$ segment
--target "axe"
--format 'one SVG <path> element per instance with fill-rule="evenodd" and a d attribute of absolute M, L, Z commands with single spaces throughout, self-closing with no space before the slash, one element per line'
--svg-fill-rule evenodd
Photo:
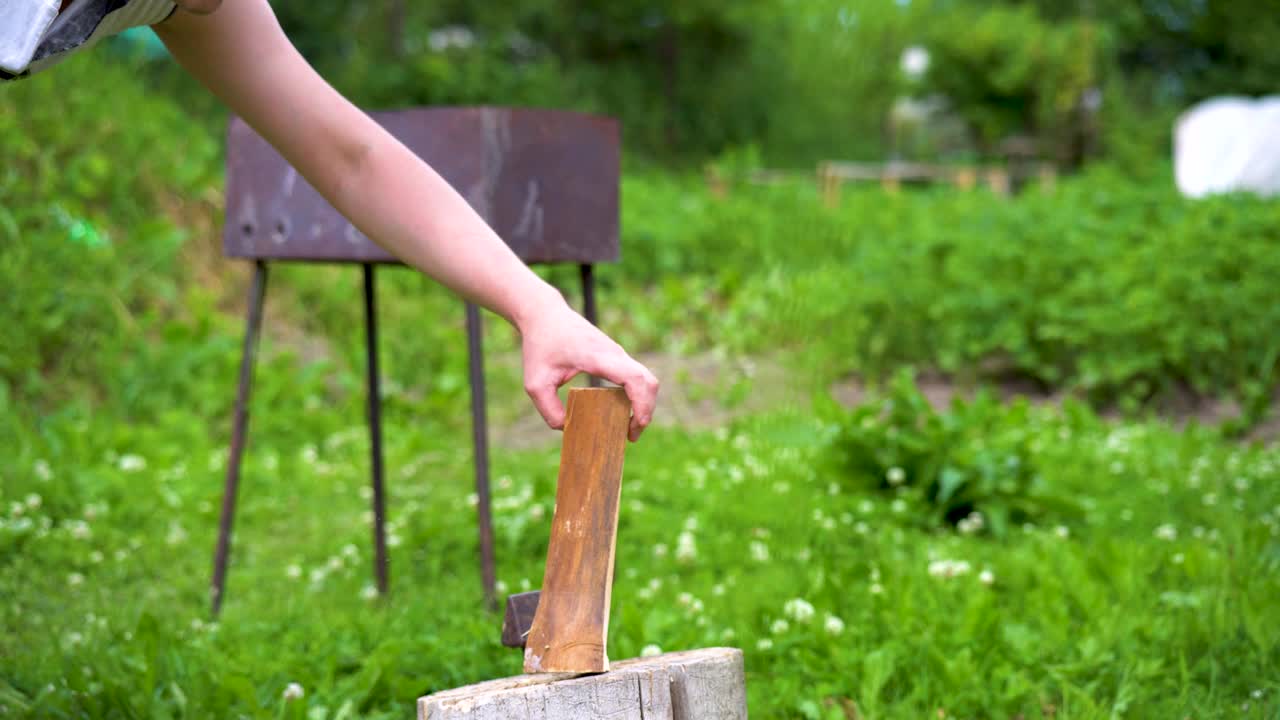
<path fill-rule="evenodd" d="M 524 648 L 524 672 L 600 673 L 609 669 L 606 647 L 624 452 L 631 409 L 623 388 L 583 388 L 569 391 L 550 541 L 542 590 L 508 596 L 502 631 L 503 645 Z"/>

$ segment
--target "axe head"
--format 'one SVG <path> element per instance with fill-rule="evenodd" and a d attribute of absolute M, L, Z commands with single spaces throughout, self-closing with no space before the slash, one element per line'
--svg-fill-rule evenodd
<path fill-rule="evenodd" d="M 531 591 L 508 596 L 502 630 L 501 642 L 504 646 L 516 648 L 523 648 L 527 637 L 532 626 L 539 602 L 540 591 Z"/>

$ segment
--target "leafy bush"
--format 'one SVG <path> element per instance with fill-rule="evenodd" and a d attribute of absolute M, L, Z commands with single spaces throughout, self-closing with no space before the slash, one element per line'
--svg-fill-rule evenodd
<path fill-rule="evenodd" d="M 831 374 L 858 373 L 882 378 L 905 362 L 972 379 L 1023 378 L 1046 390 L 1060 389 L 1132 409 L 1185 392 L 1263 398 L 1274 385 L 1280 321 L 1280 289 L 1273 280 L 1280 271 L 1280 204 L 1245 194 L 1192 201 L 1176 194 L 1165 168 L 1154 181 L 1138 184 L 1103 166 L 1061 183 L 1053 192 L 1030 192 L 1009 201 L 983 192 L 923 191 L 886 196 L 878 189 L 847 189 L 838 208 L 825 208 L 808 181 L 769 187 L 736 187 L 723 199 L 714 198 L 693 181 L 638 177 L 626 184 L 624 265 L 607 271 L 607 277 L 646 284 L 676 274 L 711 274 L 727 310 L 712 320 L 711 333 L 717 343 L 751 352 L 793 348 Z"/>
<path fill-rule="evenodd" d="M 1078 513 L 1078 507 L 1046 485 L 1038 466 L 1036 431 L 1028 420 L 1029 407 L 1025 400 L 1008 407 L 986 392 L 969 402 L 956 398 L 949 412 L 938 413 L 915 385 L 910 372 L 898 373 L 884 398 L 862 404 L 845 416 L 832 446 L 849 484 L 878 489 L 920 506 L 910 515 L 932 526 L 953 525 L 970 534 L 988 527 L 998 538 L 1024 523 L 1063 522 Z"/>
<path fill-rule="evenodd" d="M 1067 156 L 1073 136 L 1081 130 L 1079 112 L 1085 91 L 1098 85 L 1104 53 L 1105 30 L 1096 23 L 1083 20 L 1047 22 L 1030 5 L 982 7 L 958 5 L 941 14 L 927 26 L 928 43 L 932 56 L 926 83 L 930 89 L 943 93 L 967 121 L 984 151 L 991 152 L 999 141 L 1012 134 L 1035 133 L 1059 151 L 1054 156 Z"/>
<path fill-rule="evenodd" d="M 6 388 L 28 399 L 52 391 L 44 379 L 53 375 L 84 391 L 83 379 L 102 373 L 108 361 L 146 342 L 142 317 L 152 313 L 172 314 L 178 305 L 179 249 L 186 236 L 167 216 L 166 210 L 179 195 L 200 196 L 218 170 L 218 144 L 169 101 L 150 95 L 128 65 L 85 58 L 68 62 L 53 73 L 5 85 L 0 91 L 0 154 L 7 159 L 0 177 L 0 302 L 9 312 L 0 335 L 0 400 Z"/>

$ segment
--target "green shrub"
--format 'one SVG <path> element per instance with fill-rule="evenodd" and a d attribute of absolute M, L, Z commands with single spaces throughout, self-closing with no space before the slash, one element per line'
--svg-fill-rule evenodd
<path fill-rule="evenodd" d="M 916 386 L 910 372 L 898 373 L 883 398 L 861 404 L 843 417 L 832 447 L 847 484 L 887 492 L 916 507 L 909 515 L 929 526 L 955 526 L 967 534 L 989 529 L 996 537 L 1004 537 L 1010 529 L 1028 523 L 1063 522 L 1078 514 L 1079 508 L 1046 484 L 1039 469 L 1035 427 L 1028 421 L 1029 407 L 1025 400 L 1008 407 L 985 392 L 968 402 L 957 398 L 948 412 L 937 412 Z"/>
<path fill-rule="evenodd" d="M 1272 387 L 1279 343 L 1272 338 L 1280 320 L 1280 292 L 1273 280 L 1280 271 L 1280 205 L 1245 194 L 1194 201 L 1177 196 L 1166 170 L 1157 181 L 1139 185 L 1103 167 L 1064 182 L 1052 193 L 1031 192 L 1007 201 L 982 192 L 925 191 L 886 196 L 877 189 L 848 189 L 838 208 L 823 208 L 810 184 L 735 188 L 727 199 L 714 199 L 694 185 L 635 179 L 627 186 L 626 263 L 616 272 L 640 283 L 674 273 L 715 273 L 728 308 L 713 327 L 713 338 L 728 346 L 755 352 L 791 346 L 832 374 L 854 372 L 881 377 L 906 362 L 976 379 L 1025 378 L 1045 389 L 1066 389 L 1100 404 L 1120 403 L 1131 409 L 1185 391 L 1259 398 Z"/>
<path fill-rule="evenodd" d="M 149 94 L 129 65 L 86 57 L 67 62 L 52 72 L 0 88 L 0 155 L 6 158 L 0 178 L 0 303 L 8 312 L 0 337 L 0 386 L 28 399 L 41 395 L 52 400 L 54 386 L 45 380 L 56 377 L 80 391 L 114 359 L 146 342 L 144 315 L 175 312 L 180 276 L 177 252 L 186 236 L 166 215 L 165 208 L 181 196 L 198 196 L 218 172 L 219 145 L 170 102 Z"/>

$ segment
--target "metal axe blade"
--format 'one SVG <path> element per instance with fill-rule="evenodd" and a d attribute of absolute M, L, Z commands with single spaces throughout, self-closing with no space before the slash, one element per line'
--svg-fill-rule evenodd
<path fill-rule="evenodd" d="M 523 648 L 533 622 L 538 607 L 541 591 L 531 591 L 508 596 L 502 630 L 501 642 L 505 647 Z"/>

